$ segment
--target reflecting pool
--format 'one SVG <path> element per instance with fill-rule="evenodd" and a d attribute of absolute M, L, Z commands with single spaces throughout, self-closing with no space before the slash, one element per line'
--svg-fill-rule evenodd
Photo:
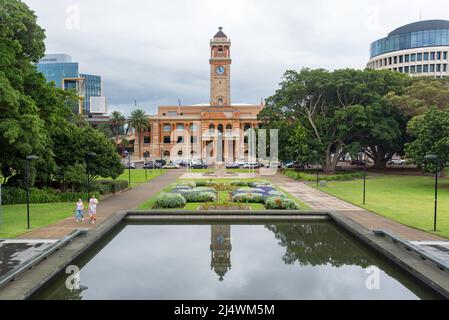
<path fill-rule="evenodd" d="M 265 225 L 253 224 L 185 224 L 181 225 L 137 223 L 124 224 L 103 240 L 86 255 L 74 263 L 79 269 L 79 288 L 71 289 L 76 282 L 64 273 L 48 284 L 34 295 L 32 299 L 429 299 L 436 298 L 433 293 L 395 266 L 332 223 L 326 222 L 284 222 Z"/>

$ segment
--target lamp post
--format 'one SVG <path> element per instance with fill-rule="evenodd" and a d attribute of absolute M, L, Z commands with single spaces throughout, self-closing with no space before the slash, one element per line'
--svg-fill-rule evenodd
<path fill-rule="evenodd" d="M 365 151 L 363 151 L 365 156 L 364 155 L 363 164 L 364 171 L 363 178 L 363 205 L 367 204 L 366 203 L 366 172 L 367 166 L 366 159 L 366 155 Z"/>
<path fill-rule="evenodd" d="M 143 153 L 144 157 L 144 162 L 145 176 L 145 180 L 147 180 L 147 159 L 149 156 L 149 152 L 147 151 Z"/>
<path fill-rule="evenodd" d="M 26 157 L 26 192 L 27 212 L 27 229 L 30 229 L 30 210 L 29 206 L 30 198 L 30 161 L 38 159 L 38 157 L 34 155 L 30 155 Z"/>
<path fill-rule="evenodd" d="M 86 161 L 86 165 L 87 183 L 87 191 L 88 199 L 90 199 L 90 164 L 92 159 L 96 157 L 96 153 L 92 152 L 88 152 L 86 155 L 85 159 Z"/>
<path fill-rule="evenodd" d="M 126 151 L 124 153 L 128 160 L 128 185 L 130 189 L 131 187 L 131 165 L 130 156 L 131 156 L 130 152 Z"/>
<path fill-rule="evenodd" d="M 437 211 L 438 191 L 438 180 L 439 164 L 439 160 L 438 155 L 434 154 L 428 154 L 430 155 L 426 155 L 424 159 L 428 161 L 434 161 L 435 163 L 435 186 L 434 205 L 434 231 L 436 231 L 437 217 Z"/>

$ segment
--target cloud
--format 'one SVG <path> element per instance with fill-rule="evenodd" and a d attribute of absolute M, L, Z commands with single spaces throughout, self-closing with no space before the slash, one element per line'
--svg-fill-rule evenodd
<path fill-rule="evenodd" d="M 258 103 L 261 97 L 271 96 L 276 88 L 285 69 L 308 67 L 333 69 L 349 67 L 354 68 L 364 68 L 369 56 L 369 44 L 399 26 L 419 19 L 421 3 L 416 0 L 387 1 L 327 0 L 306 1 L 230 0 L 226 1 L 202 0 L 183 1 L 113 0 L 106 1 L 94 0 L 24 0 L 38 15 L 40 25 L 46 29 L 47 38 L 46 43 L 48 53 L 67 53 L 80 63 L 80 71 L 87 73 L 100 74 L 103 78 L 105 91 L 112 109 L 117 108 L 128 113 L 136 101 L 149 112 L 154 112 L 156 106 L 162 104 L 176 104 L 179 97 L 184 105 L 209 101 L 209 40 L 221 25 L 232 42 L 232 58 L 231 85 L 232 101 L 239 102 Z M 423 19 L 448 19 L 440 15 L 441 9 L 447 6 L 444 0 L 427 1 L 423 12 Z M 79 23 L 73 23 L 74 13 L 76 18 L 79 11 Z"/>

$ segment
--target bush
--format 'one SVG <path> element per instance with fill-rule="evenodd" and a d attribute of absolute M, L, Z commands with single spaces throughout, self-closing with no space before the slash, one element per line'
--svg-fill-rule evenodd
<path fill-rule="evenodd" d="M 249 186 L 248 182 L 240 180 L 234 180 L 230 182 L 230 185 L 233 186 Z"/>
<path fill-rule="evenodd" d="M 192 188 L 195 188 L 197 185 L 195 181 L 181 181 L 176 185 L 179 186 L 188 186 Z"/>
<path fill-rule="evenodd" d="M 272 190 L 268 192 L 268 197 L 275 197 L 273 196 L 280 197 L 286 197 L 286 195 L 284 193 L 277 190 Z"/>
<path fill-rule="evenodd" d="M 199 180 L 195 181 L 195 183 L 197 187 L 206 186 L 206 182 L 208 181 L 205 180 Z"/>
<path fill-rule="evenodd" d="M 125 189 L 128 188 L 128 181 L 126 180 L 97 180 L 96 182 L 98 183 L 100 191 L 104 194 L 115 193 Z"/>
<path fill-rule="evenodd" d="M 216 200 L 216 193 L 214 189 L 205 187 L 198 187 L 198 188 L 182 190 L 178 190 L 175 192 L 181 195 L 185 198 L 186 202 L 211 202 Z"/>
<path fill-rule="evenodd" d="M 233 202 L 242 203 L 264 203 L 265 201 L 265 197 L 260 193 L 237 193 L 232 196 L 232 200 Z"/>
<path fill-rule="evenodd" d="M 282 197 L 277 196 L 273 196 L 266 199 L 265 204 L 265 208 L 267 209 L 282 210 L 298 210 L 300 209 L 296 202 L 290 199 Z"/>
<path fill-rule="evenodd" d="M 88 197 L 87 192 L 60 192 L 59 190 L 47 188 L 40 189 L 38 188 L 30 188 L 30 203 L 46 203 L 69 202 L 75 202 L 79 199 L 87 199 Z M 26 204 L 26 190 L 21 188 L 13 187 L 2 187 L 2 205 L 19 204 Z M 100 199 L 100 192 L 91 192 L 91 196 L 93 195 Z"/>
<path fill-rule="evenodd" d="M 339 173 L 331 175 L 327 175 L 319 174 L 319 181 L 346 181 L 351 180 L 358 179 L 363 177 L 363 172 L 346 172 L 342 173 Z M 316 181 L 316 174 L 300 172 L 297 172 L 293 170 L 284 170 L 283 173 L 293 179 L 307 181 L 312 182 Z"/>
<path fill-rule="evenodd" d="M 262 189 L 258 188 L 251 188 L 247 187 L 249 188 L 239 188 L 233 191 L 232 194 L 233 195 L 244 193 L 257 193 L 262 194 L 266 192 Z"/>
<path fill-rule="evenodd" d="M 254 181 L 256 182 L 252 182 L 248 183 L 249 186 L 255 188 L 257 188 L 261 186 L 271 186 L 271 183 L 267 181 Z"/>
<path fill-rule="evenodd" d="M 162 194 L 158 195 L 155 201 L 153 208 L 180 208 L 185 206 L 186 204 L 186 200 L 181 194 L 177 193 L 160 193 Z"/>

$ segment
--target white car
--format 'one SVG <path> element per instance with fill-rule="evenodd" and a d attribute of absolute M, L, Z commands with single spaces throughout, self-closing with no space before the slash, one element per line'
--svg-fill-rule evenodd
<path fill-rule="evenodd" d="M 402 159 L 391 159 L 389 162 L 390 165 L 405 165 L 406 163 L 406 161 Z"/>
<path fill-rule="evenodd" d="M 165 165 L 164 164 L 163 169 L 178 169 L 181 167 L 178 164 L 174 163 L 169 163 Z"/>

